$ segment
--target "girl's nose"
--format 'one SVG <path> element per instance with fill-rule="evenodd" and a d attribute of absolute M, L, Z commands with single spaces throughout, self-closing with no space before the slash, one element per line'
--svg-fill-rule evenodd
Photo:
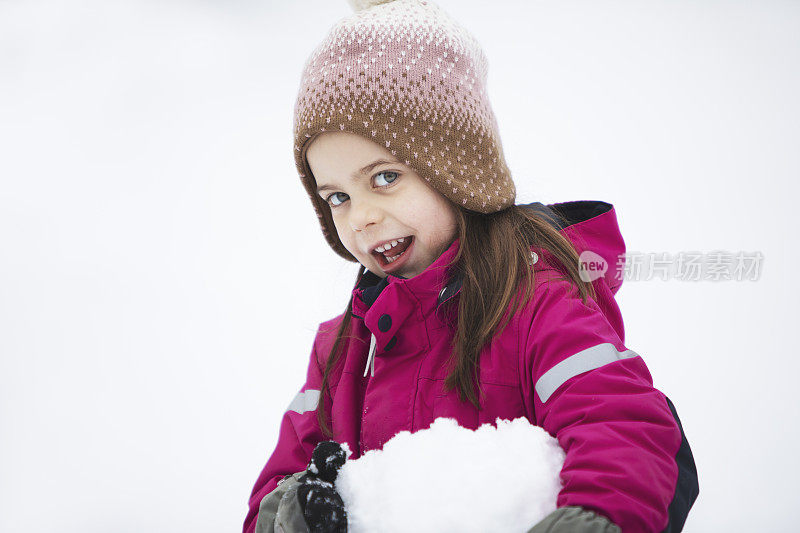
<path fill-rule="evenodd" d="M 378 223 L 382 220 L 382 212 L 378 206 L 371 202 L 365 201 L 354 201 L 351 197 L 350 215 L 349 222 L 353 231 L 363 231 L 368 225 Z"/>

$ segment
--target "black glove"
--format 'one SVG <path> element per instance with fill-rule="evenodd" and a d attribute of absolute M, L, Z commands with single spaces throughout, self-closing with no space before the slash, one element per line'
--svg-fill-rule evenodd
<path fill-rule="evenodd" d="M 334 483 L 339 470 L 346 460 L 346 453 L 339 443 L 332 441 L 324 441 L 317 444 L 312 454 L 312 458 L 306 471 L 300 478 L 300 484 L 297 489 L 297 497 L 305 519 L 311 533 L 347 533 L 347 517 L 342 499 L 336 491 Z"/>

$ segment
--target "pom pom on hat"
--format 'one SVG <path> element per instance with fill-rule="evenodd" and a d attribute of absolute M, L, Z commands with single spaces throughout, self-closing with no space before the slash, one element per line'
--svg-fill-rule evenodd
<path fill-rule="evenodd" d="M 394 1 L 395 0 L 348 0 L 348 4 L 349 3 L 355 12 L 362 11 L 374 6 L 387 3 Z"/>

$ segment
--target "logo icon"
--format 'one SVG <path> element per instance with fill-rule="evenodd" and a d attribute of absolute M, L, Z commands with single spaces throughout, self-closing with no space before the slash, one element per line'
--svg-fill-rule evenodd
<path fill-rule="evenodd" d="M 588 250 L 582 252 L 579 256 L 579 274 L 582 281 L 587 282 L 593 281 L 605 275 L 608 269 L 608 265 L 604 258 L 598 254 Z"/>

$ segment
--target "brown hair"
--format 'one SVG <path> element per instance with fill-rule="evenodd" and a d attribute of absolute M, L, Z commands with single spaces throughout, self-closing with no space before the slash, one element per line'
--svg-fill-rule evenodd
<path fill-rule="evenodd" d="M 531 259 L 531 248 L 536 247 L 551 253 L 556 259 L 555 266 L 565 279 L 571 280 L 576 285 L 583 302 L 588 297 L 596 298 L 592 282 L 584 282 L 579 275 L 578 254 L 570 241 L 559 232 L 551 223 L 528 207 L 516 205 L 490 214 L 473 213 L 453 203 L 456 207 L 460 243 L 458 251 L 450 265 L 462 278 L 462 287 L 459 297 L 449 301 L 458 301 L 457 317 L 450 361 L 450 372 L 444 383 L 446 393 L 458 387 L 461 402 L 468 400 L 480 410 L 479 393 L 478 359 L 483 346 L 503 330 L 511 317 L 531 299 L 535 285 Z M 339 361 L 344 347 L 343 339 L 349 338 L 352 304 L 351 297 L 339 327 L 323 373 L 321 388 L 322 396 L 316 411 L 318 422 L 324 434 L 332 438 L 332 432 L 325 409 L 324 393 L 330 394 L 329 375 Z M 520 301 L 519 287 L 525 282 L 524 298 Z M 361 279 L 366 269 L 361 265 L 356 280 Z M 554 219 L 561 223 L 566 222 L 554 211 Z"/>

